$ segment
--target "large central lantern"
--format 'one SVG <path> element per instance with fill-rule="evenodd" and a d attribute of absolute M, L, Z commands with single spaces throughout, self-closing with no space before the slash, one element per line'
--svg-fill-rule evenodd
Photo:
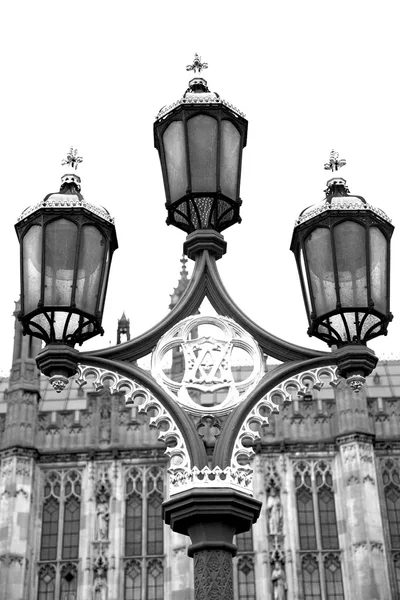
<path fill-rule="evenodd" d="M 208 89 L 206 80 L 198 76 L 189 81 L 189 87 L 182 98 L 172 105 L 161 109 L 154 125 L 155 146 L 159 152 L 166 194 L 167 222 L 189 233 L 202 229 L 210 229 L 219 232 L 240 221 L 239 209 L 241 204 L 240 193 L 240 180 L 242 151 L 246 144 L 247 130 L 247 121 L 242 113 Z M 193 64 L 186 68 L 199 73 L 208 66 L 196 55 Z"/>

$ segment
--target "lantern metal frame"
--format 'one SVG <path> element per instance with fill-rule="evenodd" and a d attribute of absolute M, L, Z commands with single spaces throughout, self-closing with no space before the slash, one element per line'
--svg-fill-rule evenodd
<path fill-rule="evenodd" d="M 374 210 L 368 205 L 363 197 L 347 194 L 347 188 L 341 183 L 334 183 L 334 189 L 329 189 L 326 201 L 329 209 L 297 225 L 293 233 L 291 248 L 295 255 L 309 326 L 307 333 L 322 340 L 330 346 L 334 345 L 340 347 L 347 344 L 365 344 L 372 339 L 381 335 L 386 335 L 389 322 L 393 319 L 389 304 L 390 298 L 390 240 L 394 229 L 393 225 L 380 216 L 379 211 Z M 336 244 L 334 237 L 334 228 L 345 222 L 354 222 L 362 226 L 366 230 L 365 241 L 366 275 L 367 287 L 367 302 L 365 306 L 342 306 L 340 299 L 340 290 L 337 265 Z M 328 229 L 330 233 L 330 245 L 332 252 L 333 266 L 336 300 L 336 308 L 318 316 L 312 286 L 308 261 L 305 246 L 305 242 L 312 232 L 320 228 Z M 384 236 L 386 243 L 386 271 L 387 275 L 385 299 L 387 311 L 383 312 L 376 308 L 372 297 L 371 284 L 370 229 L 376 226 Z M 340 208 L 330 205 L 332 199 L 339 196 L 346 196 L 351 203 L 351 197 L 356 198 L 362 202 L 359 209 Z M 330 322 L 330 318 L 337 315 L 341 317 L 346 333 L 345 340 Z M 351 337 L 346 316 L 353 313 L 355 317 L 356 336 Z M 371 325 L 367 330 L 363 331 L 366 320 L 369 315 L 374 316 L 380 320 Z M 303 273 L 301 257 L 303 257 L 304 271 Z M 320 327 L 326 328 L 321 332 Z"/>
<path fill-rule="evenodd" d="M 220 102 L 205 102 L 200 104 L 190 104 L 190 99 L 187 103 L 178 106 L 154 122 L 154 144 L 159 153 L 163 177 L 165 192 L 167 200 L 165 206 L 168 212 L 167 224 L 173 225 L 188 233 L 205 228 L 220 232 L 234 224 L 241 222 L 240 209 L 242 202 L 240 195 L 240 189 L 242 158 L 243 149 L 247 142 L 247 120 L 242 116 Z M 192 176 L 190 164 L 188 121 L 199 115 L 204 115 L 214 118 L 217 122 L 216 192 L 192 192 Z M 182 122 L 185 139 L 186 172 L 188 185 L 185 195 L 171 202 L 171 197 L 167 166 L 167 161 L 164 148 L 163 135 L 173 121 Z M 236 198 L 231 198 L 222 192 L 220 184 L 221 168 L 221 124 L 225 119 L 234 125 L 240 134 L 240 140 L 236 192 Z M 207 215 L 205 219 L 199 208 L 198 199 L 209 199 L 210 205 L 207 210 Z"/>
<path fill-rule="evenodd" d="M 48 195 L 43 202 L 43 206 L 19 221 L 15 227 L 20 242 L 21 286 L 21 308 L 19 319 L 23 326 L 24 333 L 42 339 L 46 345 L 54 343 L 64 344 L 72 347 L 76 344 L 80 345 L 85 341 L 104 332 L 101 325 L 113 252 L 118 246 L 114 225 L 99 217 L 84 207 L 73 207 L 47 208 L 45 202 L 52 195 Z M 45 258 L 46 228 L 49 224 L 61 219 L 64 219 L 73 223 L 77 226 L 77 249 L 74 264 L 74 274 L 71 297 L 69 305 L 62 306 L 52 304 L 46 305 L 44 301 L 45 279 L 44 262 Z M 98 295 L 93 313 L 86 312 L 76 306 L 75 301 L 76 285 L 83 227 L 89 225 L 96 227 L 106 241 L 108 247 L 104 250 L 98 287 Z M 23 240 L 33 225 L 41 225 L 43 233 L 42 237 L 40 298 L 36 309 L 25 313 L 24 301 L 25 297 L 24 271 L 23 266 L 24 257 Z M 56 336 L 54 326 L 56 313 L 67 313 L 61 338 Z M 33 321 L 33 317 L 43 313 L 49 325 L 49 332 Z M 79 321 L 77 328 L 72 334 L 66 335 L 72 315 L 78 315 Z"/>

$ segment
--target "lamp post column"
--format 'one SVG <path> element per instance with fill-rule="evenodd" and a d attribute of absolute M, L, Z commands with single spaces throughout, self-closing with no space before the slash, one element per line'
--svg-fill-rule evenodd
<path fill-rule="evenodd" d="M 194 559 L 194 578 L 195 600 L 234 600 L 233 589 L 233 577 L 232 558 L 236 555 L 237 548 L 233 541 L 233 535 L 249 530 L 260 514 L 261 503 L 250 496 L 229 488 L 194 488 L 175 495 L 163 505 L 163 514 L 166 523 L 170 525 L 172 530 L 190 536 L 192 543 L 188 550 L 188 555 Z"/>

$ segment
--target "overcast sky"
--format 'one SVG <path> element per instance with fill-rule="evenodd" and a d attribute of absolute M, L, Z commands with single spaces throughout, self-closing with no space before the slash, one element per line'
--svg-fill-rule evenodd
<path fill-rule="evenodd" d="M 399 2 L 337 1 L 187 2 L 108 2 L 83 0 L 67 2 L 3 2 L 0 17 L 1 78 L 0 112 L 2 191 L 2 259 L 0 369 L 7 372 L 11 365 L 14 302 L 19 296 L 19 246 L 13 226 L 22 210 L 58 189 L 64 169 L 59 165 L 72 144 L 85 160 L 79 169 L 86 201 L 106 206 L 115 217 L 120 247 L 114 256 L 103 324 L 106 335 L 84 345 L 87 349 L 116 343 L 116 324 L 124 309 L 130 320 L 133 337 L 148 329 L 167 314 L 170 295 L 178 280 L 184 232 L 166 225 L 165 197 L 157 152 L 153 146 L 153 121 L 160 107 L 178 99 L 186 89 L 189 77 L 185 69 L 196 51 L 210 65 L 205 75 L 211 89 L 244 111 L 249 121 L 248 143 L 243 155 L 241 224 L 224 231 L 229 250 L 218 264 L 228 292 L 249 316 L 273 334 L 298 344 L 323 349 L 325 344 L 307 337 L 307 322 L 294 259 L 289 249 L 294 221 L 303 208 L 322 200 L 328 173 L 322 169 L 333 147 L 347 160 L 346 178 L 352 193 L 363 195 L 369 203 L 380 207 L 400 226 L 398 179 L 400 157 Z M 395 316 L 387 337 L 370 345 L 378 354 L 399 356 L 400 322 L 400 238 L 395 230 L 392 246 L 392 311 Z"/>

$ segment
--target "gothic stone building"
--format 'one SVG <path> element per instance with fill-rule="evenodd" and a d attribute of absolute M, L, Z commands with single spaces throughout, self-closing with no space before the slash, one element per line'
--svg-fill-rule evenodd
<path fill-rule="evenodd" d="M 1 381 L 0 396 L 0 600 L 190 600 L 193 596 L 193 573 L 191 559 L 187 557 L 188 538 L 172 532 L 162 521 L 161 504 L 169 496 L 166 456 L 156 430 L 149 427 L 149 417 L 140 413 L 137 406 L 126 407 L 124 392 L 111 392 L 107 384 L 97 390 L 73 383 L 58 396 L 45 378 L 39 377 L 34 361 L 41 342 L 23 336 L 16 321 L 14 353 L 10 378 Z M 237 536 L 238 554 L 235 559 L 235 591 L 237 600 L 388 600 L 400 598 L 400 361 L 381 361 L 362 392 L 356 394 L 343 384 L 335 389 L 328 385 L 293 400 L 270 417 L 270 425 L 262 429 L 253 463 L 255 497 L 262 501 L 262 513 L 251 532 Z M 216 431 L 212 422 L 203 422 L 203 442 L 212 446 Z M 185 286 L 186 268 L 172 298 L 173 305 Z M 129 337 L 129 322 L 123 314 L 118 333 Z M 182 369 L 178 355 L 172 369 Z"/>

